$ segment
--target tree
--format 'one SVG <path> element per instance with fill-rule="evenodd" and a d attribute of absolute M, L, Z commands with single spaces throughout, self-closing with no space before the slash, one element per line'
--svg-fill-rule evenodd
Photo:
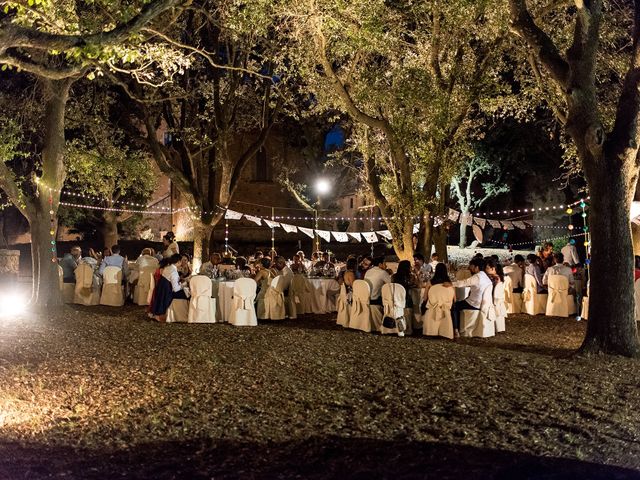
<path fill-rule="evenodd" d="M 291 30 L 301 46 L 297 56 L 301 70 L 320 105 L 341 110 L 362 127 L 352 138 L 366 157 L 364 177 L 392 235 L 394 248 L 399 258 L 410 259 L 413 255 L 413 227 L 417 217 L 423 220 L 424 249 L 431 250 L 432 214 L 445 205 L 441 203 L 453 169 L 446 162 L 453 157 L 447 154 L 458 138 L 462 138 L 472 107 L 482 94 L 497 88 L 499 80 L 490 70 L 498 63 L 500 46 L 505 37 L 505 27 L 500 21 L 500 10 L 488 8 L 492 2 L 438 1 L 404 3 L 377 1 L 355 1 L 345 5 L 342 1 L 326 0 L 301 3 L 291 7 Z"/>
<path fill-rule="evenodd" d="M 607 17 L 602 0 L 576 1 L 572 22 L 573 35 L 565 55 L 561 54 L 559 44 L 539 26 L 539 20 L 534 19 L 525 0 L 509 0 L 513 28 L 524 42 L 546 75 L 544 79 L 557 87 L 564 102 L 561 121 L 576 147 L 578 157 L 587 181 L 591 198 L 589 216 L 592 259 L 590 269 L 589 317 L 586 335 L 580 351 L 587 353 L 599 352 L 635 356 L 640 355 L 640 347 L 634 313 L 633 262 L 630 222 L 630 206 L 638 180 L 639 168 L 638 151 L 640 144 L 640 2 L 635 2 L 632 31 L 629 43 L 620 47 L 628 56 L 626 72 L 622 74 L 613 121 L 609 125 L 602 116 L 606 107 L 597 84 L 597 76 L 600 59 L 599 44 Z"/>
<path fill-rule="evenodd" d="M 67 173 L 65 184 L 71 191 L 79 191 L 97 198 L 106 209 L 123 209 L 118 201 L 124 201 L 145 204 L 155 189 L 157 182 L 147 152 L 131 147 L 123 131 L 109 121 L 109 111 L 114 109 L 113 98 L 104 94 L 104 85 L 95 88 L 102 91 L 89 91 L 72 106 L 68 124 L 72 129 L 74 138 L 67 143 L 66 164 Z M 115 210 L 104 210 L 99 213 L 100 221 L 98 226 L 102 232 L 104 245 L 110 247 L 118 243 L 118 223 L 125 218 Z M 98 206 L 93 201 L 92 206 Z"/>
<path fill-rule="evenodd" d="M 0 1 L 5 13 L 0 20 L 0 65 L 28 72 L 38 79 L 44 110 L 41 158 L 28 180 L 22 181 L 5 162 L 0 162 L 0 187 L 28 220 L 31 228 L 33 276 L 32 304 L 41 307 L 60 305 L 62 300 L 58 290 L 58 273 L 55 261 L 56 253 L 51 251 L 50 231 L 57 229 L 56 215 L 59 205 L 60 193 L 65 177 L 64 159 L 65 137 L 65 110 L 72 84 L 94 67 L 104 65 L 140 74 L 150 65 L 163 73 L 171 63 L 169 56 L 161 57 L 158 51 L 138 49 L 145 39 L 139 35 L 141 28 L 182 3 L 182 0 L 161 0 L 130 2 L 111 1 L 89 2 L 68 1 Z M 127 61 L 127 65 L 121 66 L 123 59 Z M 37 176 L 39 180 L 37 186 L 34 181 Z"/>
<path fill-rule="evenodd" d="M 501 182 L 499 169 L 481 152 L 475 152 L 464 161 L 459 172 L 452 178 L 451 185 L 452 196 L 456 199 L 461 212 L 460 221 L 460 231 L 459 248 L 465 248 L 467 243 L 467 225 L 466 219 L 471 219 L 471 213 L 479 208 L 489 199 L 509 191 L 509 187 Z M 482 192 L 479 197 L 473 181 L 477 181 L 480 175 L 490 179 L 480 184 Z"/>
<path fill-rule="evenodd" d="M 193 55 L 193 61 L 189 70 L 172 84 L 153 90 L 131 86 L 120 80 L 120 85 L 136 103 L 133 113 L 144 127 L 143 135 L 160 170 L 169 177 L 186 199 L 193 214 L 194 228 L 194 262 L 207 258 L 212 230 L 222 218 L 233 197 L 245 168 L 263 147 L 275 124 L 282 105 L 282 96 L 274 89 L 277 82 L 281 89 L 284 81 L 276 75 L 275 46 L 269 42 L 269 17 L 263 12 L 268 5 L 256 4 L 240 6 L 203 0 L 194 4 L 181 23 L 162 39 Z M 162 125 L 172 140 L 165 144 L 157 136 Z M 141 133 L 138 124 L 132 123 L 130 131 Z"/>

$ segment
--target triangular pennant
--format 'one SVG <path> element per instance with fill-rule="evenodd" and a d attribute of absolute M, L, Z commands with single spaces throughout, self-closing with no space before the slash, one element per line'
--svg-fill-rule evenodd
<path fill-rule="evenodd" d="M 472 215 L 467 213 L 468 214 L 464 214 L 460 215 L 460 223 L 463 225 L 467 226 L 471 226 L 472 224 Z"/>
<path fill-rule="evenodd" d="M 246 219 L 254 223 L 259 226 L 263 225 L 262 224 L 262 219 L 259 217 L 254 216 L 245 214 L 244 216 L 245 218 Z"/>
<path fill-rule="evenodd" d="M 504 221 L 503 220 L 502 225 L 506 230 L 513 230 L 514 228 L 514 224 L 510 221 Z"/>
<path fill-rule="evenodd" d="M 311 238 L 315 238 L 314 237 L 313 229 L 302 227 L 298 227 L 299 230 L 306 235 Z"/>
<path fill-rule="evenodd" d="M 501 225 L 499 221 L 495 220 L 488 220 L 488 223 L 494 228 L 501 228 Z"/>
<path fill-rule="evenodd" d="M 487 222 L 486 219 L 482 218 L 474 217 L 473 219 L 478 226 L 483 229 L 485 228 Z"/>
<path fill-rule="evenodd" d="M 515 227 L 519 229 L 526 229 L 526 224 L 522 221 L 515 221 L 513 222 L 512 222 Z"/>
<path fill-rule="evenodd" d="M 331 233 L 330 231 L 320 230 L 315 230 L 316 234 L 326 241 L 326 242 L 330 242 L 331 240 Z"/>
<path fill-rule="evenodd" d="M 367 243 L 374 243 L 378 241 L 378 239 L 375 232 L 362 232 L 362 235 L 365 239 Z"/>
<path fill-rule="evenodd" d="M 415 234 L 419 233 L 420 229 L 420 224 L 414 224 L 413 229 L 413 234 Z"/>
<path fill-rule="evenodd" d="M 383 230 L 375 232 L 379 235 L 387 240 L 391 240 L 392 238 L 392 236 L 389 230 Z"/>
<path fill-rule="evenodd" d="M 269 228 L 276 228 L 280 226 L 280 223 L 265 219 L 263 219 Z"/>
<path fill-rule="evenodd" d="M 287 233 L 296 233 L 297 231 L 297 227 L 295 226 L 282 223 L 281 226 Z"/>
<path fill-rule="evenodd" d="M 362 241 L 362 237 L 360 233 L 348 232 L 347 233 L 347 234 L 357 241 L 360 242 Z"/>
<path fill-rule="evenodd" d="M 335 232 L 331 232 L 336 241 L 341 242 L 348 242 L 349 240 L 347 233 L 341 232 L 337 232 L 333 231 Z"/>
<path fill-rule="evenodd" d="M 438 227 L 444 223 L 443 217 L 439 216 L 438 216 L 434 218 L 434 227 Z"/>
<path fill-rule="evenodd" d="M 451 221 L 455 222 L 458 220 L 459 216 L 459 212 L 455 210 L 450 208 L 449 210 L 448 217 Z"/>
<path fill-rule="evenodd" d="M 240 220 L 243 216 L 243 214 L 239 212 L 234 211 L 230 209 L 227 209 L 225 213 L 225 219 Z"/>

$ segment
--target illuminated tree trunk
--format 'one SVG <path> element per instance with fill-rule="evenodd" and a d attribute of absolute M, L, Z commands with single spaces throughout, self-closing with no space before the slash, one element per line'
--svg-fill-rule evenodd
<path fill-rule="evenodd" d="M 117 244 L 119 239 L 118 230 L 118 217 L 116 213 L 114 212 L 105 211 L 103 217 L 104 224 L 103 222 L 102 232 L 104 243 L 104 247 L 110 248 Z"/>
<path fill-rule="evenodd" d="M 211 224 L 200 221 L 194 221 L 193 266 L 194 270 L 203 263 L 209 261 L 210 251 L 209 249 L 210 245 L 210 240 L 213 229 Z"/>

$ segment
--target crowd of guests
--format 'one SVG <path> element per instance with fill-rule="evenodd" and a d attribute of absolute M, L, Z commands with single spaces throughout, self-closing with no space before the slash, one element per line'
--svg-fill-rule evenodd
<path fill-rule="evenodd" d="M 418 288 L 423 290 L 420 306 L 424 314 L 428 304 L 430 287 L 440 285 L 449 291 L 455 332 L 459 330 L 461 313 L 465 310 L 480 310 L 483 291 L 490 285 L 494 287 L 504 281 L 505 275 L 511 277 L 513 292 L 523 292 L 525 274 L 531 275 L 536 281 L 538 293 L 546 293 L 549 275 L 564 275 L 568 280 L 571 293 L 581 294 L 584 287 L 584 272 L 573 239 L 559 252 L 554 252 L 552 243 L 545 243 L 537 254 L 530 254 L 525 258 L 517 254 L 510 264 L 503 266 L 498 256 L 484 258 L 478 253 L 469 263 L 470 278 L 453 281 L 446 265 L 440 262 L 437 254 L 433 254 L 428 262 L 419 252 L 413 256 L 413 263 L 407 260 L 400 261 L 394 273 L 388 268 L 384 256 L 373 257 L 349 255 L 344 262 L 337 263 L 329 252 L 314 252 L 309 260 L 303 251 L 297 251 L 289 261 L 272 250 L 265 256 L 260 250 L 248 258 L 242 256 L 234 258 L 228 253 L 211 252 L 208 260 L 201 265 L 197 272 L 192 272 L 192 260 L 189 255 L 181 253 L 172 231 L 163 236 L 163 249 L 158 252 L 145 247 L 135 262 L 136 267 L 133 275 L 126 257 L 121 255 L 119 246 L 115 245 L 99 254 L 90 249 L 88 255 L 83 258 L 80 246 L 74 246 L 61 261 L 64 282 L 75 282 L 74 270 L 81 262 L 92 265 L 98 282 L 106 267 L 113 266 L 122 269 L 123 283 L 133 286 L 137 282 L 136 274 L 144 269 L 153 269 L 155 285 L 149 313 L 161 321 L 173 299 L 189 298 L 188 283 L 193 274 L 204 275 L 212 279 L 220 278 L 233 279 L 243 277 L 254 278 L 258 287 L 258 296 L 263 295 L 275 277 L 285 276 L 284 290 L 288 289 L 293 274 L 302 274 L 336 279 L 338 285 L 344 285 L 350 300 L 355 280 L 366 280 L 370 287 L 370 304 L 382 305 L 381 290 L 386 283 L 401 284 L 407 292 Z M 469 287 L 467 298 L 456 298 L 456 287 Z M 414 308 L 414 296 L 407 294 L 405 308 Z M 640 259 L 636 258 L 636 279 L 640 278 Z M 337 289 L 328 293 L 338 295 Z"/>

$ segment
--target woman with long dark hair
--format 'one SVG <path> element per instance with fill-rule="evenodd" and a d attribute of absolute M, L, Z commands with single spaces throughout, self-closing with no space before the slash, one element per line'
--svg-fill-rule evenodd
<path fill-rule="evenodd" d="M 427 282 L 425 286 L 425 290 L 423 295 L 422 306 L 421 310 L 426 310 L 426 306 L 428 298 L 428 294 L 429 290 L 432 286 L 439 285 L 452 289 L 454 293 L 454 302 L 455 300 L 455 290 L 452 283 L 451 279 L 449 277 L 446 265 L 443 263 L 438 263 L 434 270 L 434 274 L 431 279 Z"/>
<path fill-rule="evenodd" d="M 416 287 L 417 283 L 414 276 L 411 263 L 407 259 L 399 262 L 397 270 L 391 279 L 392 283 L 400 284 L 405 288 L 406 292 L 405 308 L 413 308 L 413 300 L 410 293 L 411 289 Z"/>

